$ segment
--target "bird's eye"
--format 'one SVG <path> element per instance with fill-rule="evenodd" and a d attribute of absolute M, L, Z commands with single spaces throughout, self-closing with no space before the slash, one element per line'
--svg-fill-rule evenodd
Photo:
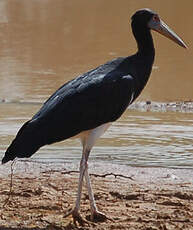
<path fill-rule="evenodd" d="M 152 21 L 158 22 L 161 20 L 159 19 L 158 15 L 154 15 L 152 19 L 154 20 Z"/>

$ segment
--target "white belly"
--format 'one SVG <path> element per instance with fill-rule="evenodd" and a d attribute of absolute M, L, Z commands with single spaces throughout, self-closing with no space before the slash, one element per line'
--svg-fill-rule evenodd
<path fill-rule="evenodd" d="M 109 122 L 90 130 L 84 131 L 73 137 L 71 138 L 80 138 L 84 149 L 85 148 L 92 150 L 91 149 L 94 145 L 97 139 L 99 139 L 104 133 L 108 128 L 111 124 L 111 122 Z"/>

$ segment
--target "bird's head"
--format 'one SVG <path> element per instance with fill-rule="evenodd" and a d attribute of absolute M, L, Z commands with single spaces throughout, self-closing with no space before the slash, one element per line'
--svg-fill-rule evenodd
<path fill-rule="evenodd" d="M 186 44 L 182 41 L 182 39 L 167 26 L 160 18 L 158 14 L 153 11 L 149 9 L 143 9 L 139 10 L 132 16 L 131 21 L 132 19 L 132 24 L 133 26 L 137 26 L 141 28 L 147 29 L 151 29 L 163 35 L 176 43 L 181 46 L 185 48 L 187 48 Z"/>

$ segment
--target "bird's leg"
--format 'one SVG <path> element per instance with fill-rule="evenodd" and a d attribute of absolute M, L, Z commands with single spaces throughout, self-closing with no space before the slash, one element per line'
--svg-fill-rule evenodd
<path fill-rule="evenodd" d="M 79 213 L 82 188 L 84 175 L 85 175 L 87 186 L 88 191 L 89 195 L 89 199 L 91 204 L 91 220 L 95 219 L 102 220 L 106 219 L 106 216 L 98 211 L 96 207 L 95 201 L 93 195 L 89 176 L 88 171 L 88 159 L 90 152 L 96 141 L 105 131 L 109 126 L 111 124 L 109 123 L 106 124 L 102 125 L 92 130 L 91 130 L 81 134 L 83 135 L 80 137 L 83 148 L 82 158 L 80 164 L 80 173 L 78 187 L 77 199 L 76 200 L 75 208 L 65 215 L 65 217 L 70 215 L 71 214 L 72 214 L 74 221 L 74 223 L 79 222 L 80 225 L 83 225 L 85 221 L 86 222 L 88 223 L 86 220 L 82 219 L 82 218 Z"/>
<path fill-rule="evenodd" d="M 82 191 L 83 180 L 86 168 L 88 158 L 89 152 L 83 152 L 82 157 L 80 164 L 80 173 L 78 187 L 77 197 L 75 206 L 75 210 L 78 212 L 80 208 L 80 203 Z"/>
<path fill-rule="evenodd" d="M 106 124 L 100 126 L 94 129 L 89 131 L 86 135 L 81 138 L 81 140 L 83 148 L 83 152 L 87 153 L 88 151 L 88 154 L 85 154 L 86 159 L 85 170 L 85 176 L 87 187 L 90 202 L 91 210 L 91 220 L 94 220 L 103 221 L 108 218 L 102 213 L 98 211 L 96 206 L 95 201 L 93 194 L 90 180 L 88 170 L 88 160 L 89 154 L 96 141 L 106 130 L 109 127 L 110 123 L 106 123 Z"/>
<path fill-rule="evenodd" d="M 91 211 L 91 221 L 106 221 L 104 220 L 108 219 L 106 215 L 101 212 L 99 212 L 96 206 L 95 200 L 94 197 L 92 190 L 90 179 L 88 171 L 88 163 L 87 163 L 85 171 L 85 176 L 87 187 L 90 203 Z"/>
<path fill-rule="evenodd" d="M 80 203 L 82 191 L 83 180 L 87 163 L 88 158 L 90 151 L 84 151 L 84 149 L 83 148 L 82 158 L 80 164 L 80 171 L 79 178 L 78 189 L 76 201 L 75 206 L 75 208 L 66 214 L 64 217 L 66 217 L 70 215 L 72 215 L 74 223 L 78 222 L 81 225 L 85 225 L 83 224 L 88 222 L 82 218 L 79 213 L 80 205 Z"/>

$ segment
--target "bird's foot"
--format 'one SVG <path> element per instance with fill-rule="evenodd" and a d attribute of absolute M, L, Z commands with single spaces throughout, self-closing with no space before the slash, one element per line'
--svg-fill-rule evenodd
<path fill-rule="evenodd" d="M 107 219 L 111 220 L 111 218 L 110 218 L 103 213 L 98 211 L 99 210 L 94 210 L 96 211 L 93 211 L 90 217 L 90 220 L 96 222 L 103 222 L 107 220 Z"/>
<path fill-rule="evenodd" d="M 75 224 L 77 227 L 77 222 L 80 226 L 84 226 L 84 224 L 89 224 L 89 221 L 85 220 L 87 219 L 82 218 L 78 211 L 74 209 L 70 210 L 64 215 L 64 219 L 65 218 L 71 215 L 72 215 L 74 226 Z"/>

